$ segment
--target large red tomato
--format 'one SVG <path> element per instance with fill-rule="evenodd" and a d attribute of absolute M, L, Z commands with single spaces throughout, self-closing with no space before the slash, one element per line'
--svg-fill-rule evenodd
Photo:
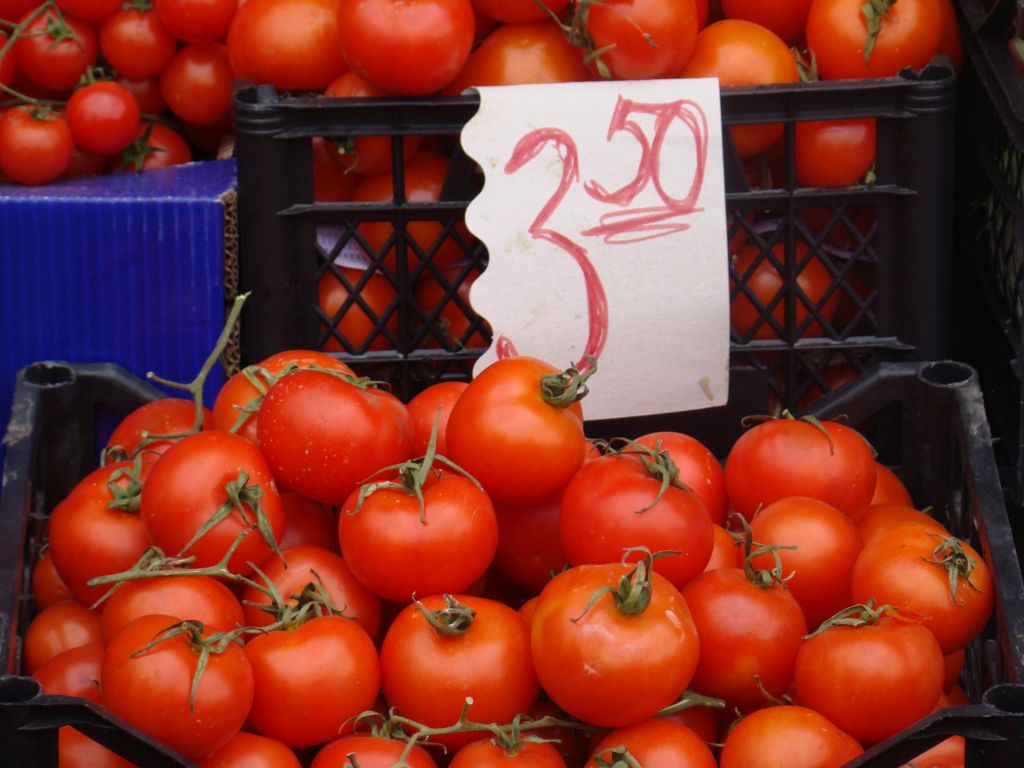
<path fill-rule="evenodd" d="M 39 612 L 32 620 L 25 632 L 22 651 L 23 666 L 28 674 L 32 674 L 47 661 L 68 650 L 93 643 L 103 642 L 101 619 L 98 612 L 79 602 L 72 599 L 59 602 Z"/>
<path fill-rule="evenodd" d="M 624 758 L 627 752 L 634 759 L 634 764 L 649 768 L 715 768 L 716 764 L 710 749 L 698 735 L 688 728 L 677 723 L 661 718 L 654 718 L 631 726 L 619 728 L 605 735 L 598 743 L 586 768 L 599 768 L 604 765 L 617 765 L 616 758 Z"/>
<path fill-rule="evenodd" d="M 333 335 L 328 336 L 323 346 L 324 350 L 337 352 L 348 351 L 379 350 L 393 348 L 399 333 L 399 312 L 390 310 L 397 304 L 397 293 L 392 283 L 382 274 L 352 267 L 337 268 L 353 288 L 346 286 L 328 269 L 318 282 L 318 299 L 320 307 L 329 319 L 341 313 L 333 328 L 347 344 L 348 348 Z"/>
<path fill-rule="evenodd" d="M 604 0 L 586 5 L 584 29 L 592 74 L 618 80 L 631 80 L 676 77 L 682 72 L 694 51 L 699 25 L 695 0 Z"/>
<path fill-rule="evenodd" d="M 820 714 L 803 706 L 772 706 L 748 714 L 739 720 L 726 737 L 720 759 L 720 768 L 773 768 L 784 765 L 788 768 L 824 768 L 841 765 L 863 753 L 863 749 L 855 739 L 841 730 Z"/>
<path fill-rule="evenodd" d="M 563 569 L 569 561 L 563 545 L 559 528 L 560 498 L 534 504 L 516 506 L 500 505 L 495 508 L 499 525 L 499 539 L 494 561 L 500 571 L 516 584 L 534 592 L 539 592 L 555 573 Z"/>
<path fill-rule="evenodd" d="M 876 121 L 872 119 L 812 121 L 796 123 L 796 176 L 799 184 L 810 187 L 838 187 L 855 185 L 862 182 L 866 174 L 876 161 Z"/>
<path fill-rule="evenodd" d="M 814 0 L 774 0 L 770 3 L 759 0 L 721 0 L 722 12 L 726 18 L 741 19 L 759 24 L 769 29 L 791 46 L 797 46 L 803 41 L 807 17 Z"/>
<path fill-rule="evenodd" d="M 71 17 L 60 16 L 55 10 L 49 10 L 37 17 L 25 27 L 11 49 L 18 72 L 36 85 L 54 92 L 68 91 L 76 85 L 88 67 L 95 62 L 98 54 L 98 41 L 95 27 L 90 23 Z"/>
<path fill-rule="evenodd" d="M 360 768 L 392 768 L 407 748 L 404 741 L 366 735 L 347 735 L 330 742 L 318 751 L 309 768 L 344 768 L 352 763 L 353 758 Z M 413 747 L 405 759 L 408 768 L 436 768 L 436 763 L 424 749 L 418 745 Z"/>
<path fill-rule="evenodd" d="M 435 449 L 438 455 L 447 456 L 446 430 L 451 411 L 455 403 L 468 386 L 467 382 L 455 381 L 437 382 L 426 388 L 410 400 L 407 407 L 413 422 L 415 436 L 414 445 L 414 455 L 419 456 L 425 455 L 431 433 L 436 423 L 436 438 Z"/>
<path fill-rule="evenodd" d="M 703 501 L 712 521 L 720 525 L 724 525 L 728 509 L 723 468 L 719 461 L 709 449 L 696 439 L 688 435 L 677 432 L 661 431 L 640 436 L 635 440 L 639 445 L 667 451 L 679 474 L 679 481 Z"/>
<path fill-rule="evenodd" d="M 553 745 L 545 742 L 523 742 L 512 752 L 498 745 L 490 738 L 483 738 L 473 742 L 460 749 L 449 764 L 449 768 L 565 768 L 565 761 Z"/>

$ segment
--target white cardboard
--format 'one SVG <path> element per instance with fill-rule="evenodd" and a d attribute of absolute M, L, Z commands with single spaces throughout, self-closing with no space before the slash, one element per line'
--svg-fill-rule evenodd
<path fill-rule="evenodd" d="M 476 374 L 508 349 L 563 367 L 598 349 L 598 367 L 583 405 L 588 419 L 614 418 L 704 408 L 724 404 L 728 396 L 729 313 L 726 220 L 722 163 L 720 106 L 717 79 L 691 79 L 511 86 L 480 88 L 481 110 L 463 129 L 462 146 L 484 169 L 485 187 L 467 209 L 466 224 L 489 248 L 490 264 L 470 289 L 473 308 L 491 323 L 496 342 L 476 364 Z M 587 260 L 596 272 L 589 299 L 582 266 Z M 644 178 L 637 173 L 645 156 L 653 173 Z M 618 222 L 619 231 L 596 231 L 603 224 Z M 628 224 L 645 216 L 652 222 L 646 227 Z M 703 179 L 694 184 L 703 153 Z M 599 335 L 602 315 L 606 321 L 606 337 Z M 549 216 L 537 221 L 546 206 Z M 599 299 L 602 287 L 607 311 Z"/>

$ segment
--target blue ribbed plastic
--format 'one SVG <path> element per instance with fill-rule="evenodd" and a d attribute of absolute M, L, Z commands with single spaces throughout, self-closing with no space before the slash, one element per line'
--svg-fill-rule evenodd
<path fill-rule="evenodd" d="M 7 416 L 16 372 L 25 365 L 44 358 L 81 362 L 116 362 L 141 377 L 149 370 L 175 380 L 191 380 L 209 352 L 224 322 L 225 197 L 236 188 L 235 161 L 212 161 L 153 171 L 78 178 L 41 187 L 0 186 L 0 415 Z M 207 391 L 211 396 L 224 380 L 220 370 L 214 370 Z"/>

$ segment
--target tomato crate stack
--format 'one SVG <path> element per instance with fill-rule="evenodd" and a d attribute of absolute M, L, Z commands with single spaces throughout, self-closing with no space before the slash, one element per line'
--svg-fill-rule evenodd
<path fill-rule="evenodd" d="M 952 157 L 956 78 L 940 65 L 886 79 L 722 88 L 723 124 L 733 126 L 775 122 L 786 126 L 780 155 L 760 169 L 741 162 L 726 135 L 725 176 L 731 250 L 731 301 L 745 317 L 732 328 L 730 413 L 740 415 L 805 404 L 881 361 L 937 359 L 948 354 L 951 277 L 952 165 L 934 159 Z M 330 352 L 392 383 L 398 393 L 411 394 L 437 380 L 469 377 L 473 362 L 491 341 L 486 319 L 474 314 L 466 289 L 487 263 L 487 251 L 461 223 L 466 207 L 479 190 L 483 176 L 458 146 L 459 131 L 478 109 L 478 96 L 382 99 L 299 97 L 262 86 L 236 91 L 234 112 L 239 173 L 240 286 L 257 297 L 242 319 L 242 358 L 248 364 L 296 343 Z M 407 174 L 403 146 L 414 136 L 451 158 L 446 174 L 434 180 L 433 198 L 414 180 L 405 194 L 363 198 L 363 202 L 316 202 L 318 141 L 323 137 L 350 143 L 369 136 L 391 138 L 393 189 L 400 190 Z M 799 186 L 795 166 L 795 133 L 805 121 L 876 117 L 877 151 L 873 183 L 826 189 Z M 774 270 L 784 287 L 773 297 L 758 293 L 752 284 L 764 270 Z M 803 280 L 814 271 L 820 278 L 814 287 Z M 679 301 L 686 301 L 686 286 L 679 286 Z"/>
<path fill-rule="evenodd" d="M 920 506 L 928 505 L 951 532 L 978 549 L 993 574 L 995 605 L 986 629 L 968 647 L 960 681 L 972 703 L 940 711 L 874 747 L 846 765 L 850 768 L 884 768 L 901 765 L 952 734 L 966 737 L 967 767 L 1010 768 L 1024 761 L 1024 586 L 1000 489 L 980 389 L 973 369 L 955 362 L 884 363 L 817 403 L 816 414 L 823 419 L 845 414 L 851 425 L 873 436 L 880 460 L 896 471 Z M 97 464 L 99 447 L 107 440 L 113 420 L 163 393 L 116 365 L 42 362 L 25 367 L 18 376 L 14 404 L 5 439 L 8 444 L 0 509 L 0 742 L 7 767 L 57 766 L 57 728 L 69 724 L 139 766 L 189 766 L 194 764 L 85 699 L 42 694 L 37 682 L 23 673 L 25 631 L 36 611 L 29 583 L 42 546 L 47 518 L 57 503 Z"/>

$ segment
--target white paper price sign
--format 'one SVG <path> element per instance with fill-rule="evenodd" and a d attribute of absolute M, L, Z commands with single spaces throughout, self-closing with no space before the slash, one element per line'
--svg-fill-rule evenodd
<path fill-rule="evenodd" d="M 592 356 L 600 361 L 584 406 L 588 419 L 610 418 L 688 410 L 724 404 L 727 398 L 729 341 L 727 239 L 722 166 L 720 104 L 716 79 L 513 86 L 479 89 L 482 107 L 461 134 L 465 151 L 483 167 L 486 185 L 467 210 L 466 225 L 489 247 L 490 265 L 471 288 L 471 303 L 492 325 L 496 342 L 477 363 L 476 373 L 502 356 L 530 355 L 560 366 Z"/>

